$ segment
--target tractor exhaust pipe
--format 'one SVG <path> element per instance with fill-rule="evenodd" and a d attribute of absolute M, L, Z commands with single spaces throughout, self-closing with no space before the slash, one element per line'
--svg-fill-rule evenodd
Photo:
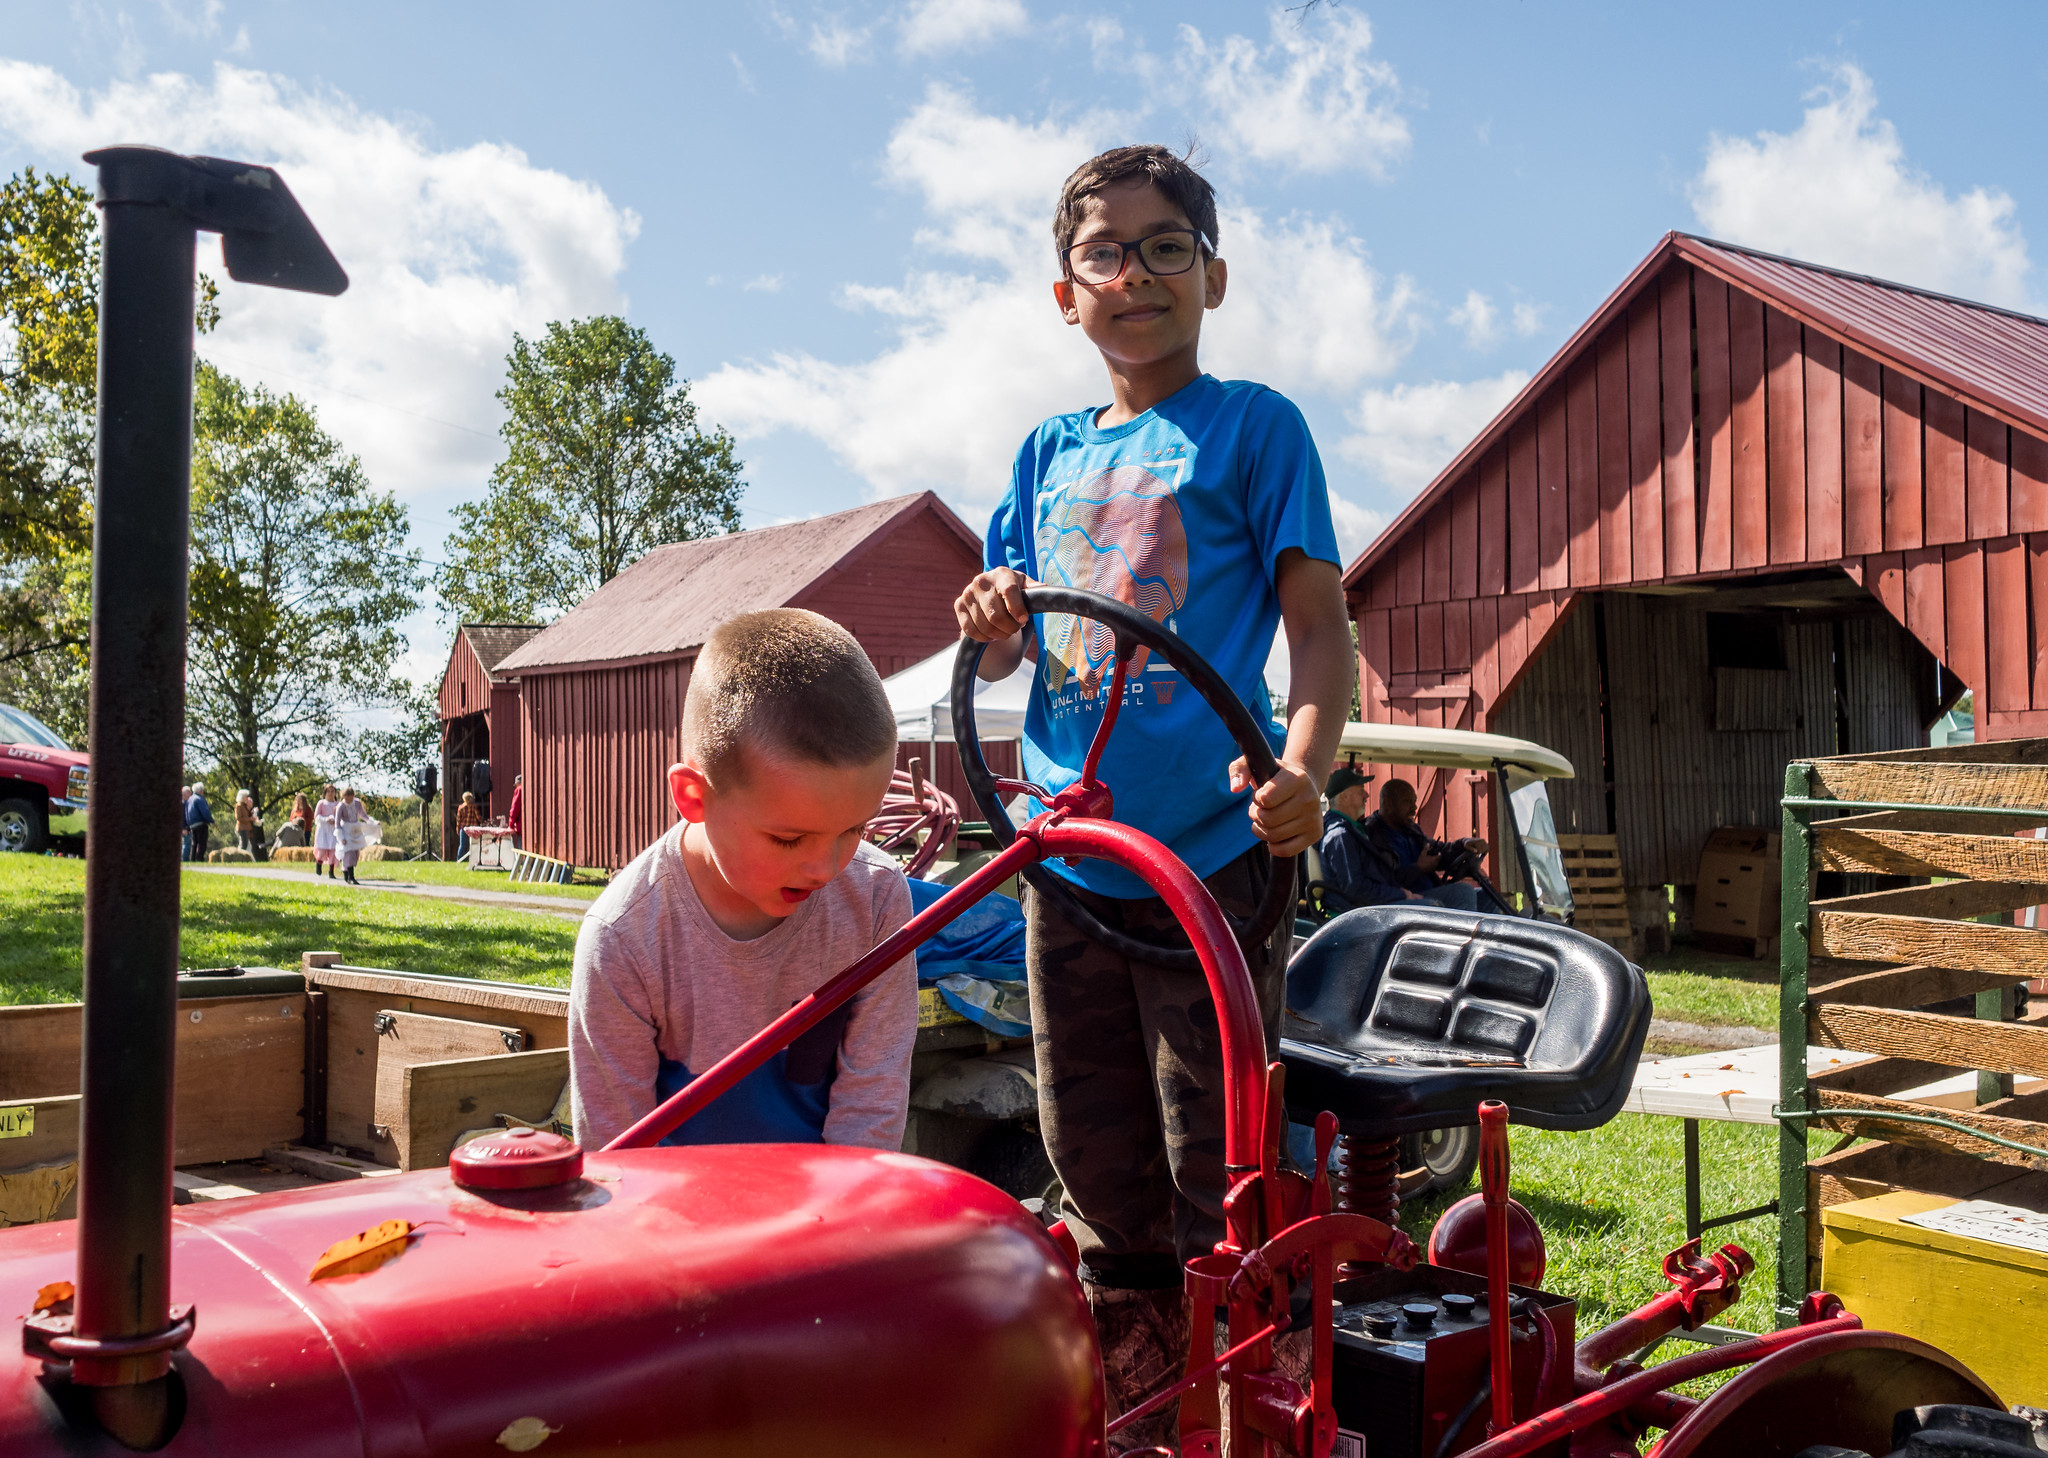
<path fill-rule="evenodd" d="M 103 213 L 89 739 L 95 805 L 136 807 L 141 820 L 132 835 L 92 833 L 86 876 L 78 1258 L 74 1313 L 36 1322 L 29 1341 L 48 1361 L 65 1363 L 104 1431 L 131 1449 L 154 1449 L 169 1441 L 182 1414 L 170 1358 L 192 1336 L 194 1313 L 170 1308 L 174 1071 L 180 888 L 174 787 L 182 775 L 191 457 L 196 230 L 222 230 L 228 273 L 238 280 L 334 295 L 347 279 L 277 174 L 265 167 L 117 146 L 86 155 L 100 170 L 99 205 Z"/>

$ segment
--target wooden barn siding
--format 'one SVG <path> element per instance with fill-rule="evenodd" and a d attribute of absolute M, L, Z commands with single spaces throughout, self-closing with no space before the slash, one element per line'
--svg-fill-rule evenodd
<path fill-rule="evenodd" d="M 1406 534 L 1348 593 L 1360 638 L 1362 696 L 1369 720 L 1514 730 L 1494 713 L 1539 636 L 1571 598 L 1571 590 L 1838 564 L 1858 579 L 1925 648 L 1974 690 L 1987 737 L 2048 732 L 2048 443 L 1964 406 L 1709 275 L 1676 263 L 1656 277 Z M 1422 807 L 1431 826 L 1463 827 L 1462 803 L 1453 785 Z M 1589 830 L 1595 818 L 1579 790 L 1563 792 Z M 1888 660 L 1877 676 L 1906 671 Z"/>
<path fill-rule="evenodd" d="M 486 820 L 508 813 L 516 777 L 522 772 L 521 691 L 519 681 L 491 685 L 489 719 L 492 783 L 489 806 L 483 808 Z"/>
<path fill-rule="evenodd" d="M 870 539 L 859 550 L 807 588 L 791 604 L 815 611 L 846 627 L 858 639 L 884 678 L 915 664 L 957 641 L 959 633 L 952 605 L 961 590 L 981 569 L 980 554 L 927 511 L 904 518 L 894 531 Z"/>
<path fill-rule="evenodd" d="M 523 810 L 525 848 L 584 866 L 621 869 L 677 819 L 667 790 L 667 768 L 680 757 L 681 712 L 693 656 L 617 668 L 554 673 L 529 673 L 522 678 L 522 759 L 526 780 Z"/>
<path fill-rule="evenodd" d="M 439 694 L 437 715 L 443 722 L 472 713 L 485 712 L 490 708 L 491 682 L 465 635 L 458 628 Z"/>

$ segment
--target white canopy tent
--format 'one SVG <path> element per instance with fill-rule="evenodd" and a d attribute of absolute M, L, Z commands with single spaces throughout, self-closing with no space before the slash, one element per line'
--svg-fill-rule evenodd
<path fill-rule="evenodd" d="M 951 687 L 957 644 L 885 679 L 883 685 L 895 717 L 899 742 L 952 743 Z M 975 706 L 976 729 L 982 739 L 990 741 L 1019 740 L 1022 735 L 1029 692 L 1036 663 L 1026 658 L 1009 677 L 997 682 L 976 681 Z"/>

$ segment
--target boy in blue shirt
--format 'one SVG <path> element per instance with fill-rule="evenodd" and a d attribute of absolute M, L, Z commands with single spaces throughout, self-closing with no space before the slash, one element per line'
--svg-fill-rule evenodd
<path fill-rule="evenodd" d="M 1319 791 L 1346 720 L 1355 669 L 1324 475 L 1300 411 L 1264 385 L 1210 378 L 1196 363 L 1202 316 L 1225 299 L 1213 188 L 1184 161 L 1158 146 L 1104 152 L 1066 180 L 1055 216 L 1056 305 L 1103 355 L 1113 402 L 1046 421 L 1024 442 L 985 541 L 985 568 L 955 602 L 963 632 L 988 644 L 980 673 L 993 680 L 1012 672 L 1029 645 L 1039 662 L 1023 740 L 1025 776 L 1055 793 L 1078 779 L 1114 664 L 1110 630 L 1091 621 L 1025 612 L 1022 589 L 1040 583 L 1089 589 L 1137 606 L 1184 638 L 1234 687 L 1260 723 L 1273 719 L 1262 673 L 1279 626 L 1287 631 L 1292 674 L 1279 774 L 1254 792 L 1226 726 L 1168 664 L 1140 651 L 1099 774 L 1116 795 L 1116 815 L 1169 845 L 1234 916 L 1255 911 L 1277 858 L 1295 856 L 1321 834 Z M 1115 1412 L 1164 1382 L 1187 1348 L 1181 1261 L 1211 1248 L 1222 1232 L 1224 1110 L 1217 1019 L 1203 977 L 1126 958 L 1088 939 L 1028 884 L 1024 896 L 1043 1135 L 1066 1192 L 1064 1216 L 1081 1249 L 1083 1281 L 1101 1336 Z M 1102 923 L 1148 940 L 1174 942 L 1177 926 L 1137 878 L 1100 861 L 1048 865 Z M 1248 959 L 1275 1050 L 1291 917 Z M 1174 1406 L 1118 1435 L 1119 1444 L 1174 1432 Z"/>

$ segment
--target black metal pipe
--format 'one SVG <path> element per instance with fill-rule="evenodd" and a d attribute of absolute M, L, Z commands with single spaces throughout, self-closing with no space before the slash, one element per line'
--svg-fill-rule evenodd
<path fill-rule="evenodd" d="M 185 693 L 194 313 L 195 225 L 169 204 L 104 200 L 98 364 L 99 404 L 91 637 L 90 731 L 91 803 L 97 810 L 86 871 L 81 1149 L 75 1330 L 90 1338 L 132 1338 L 160 1333 L 169 1322 L 176 985 L 179 939 L 179 816 Z M 79 1359 L 72 1377 L 85 1386 L 113 1387 L 149 1382 L 169 1372 L 166 1349 L 142 1357 Z M 122 197 L 111 158 L 103 171 L 102 199 Z"/>

